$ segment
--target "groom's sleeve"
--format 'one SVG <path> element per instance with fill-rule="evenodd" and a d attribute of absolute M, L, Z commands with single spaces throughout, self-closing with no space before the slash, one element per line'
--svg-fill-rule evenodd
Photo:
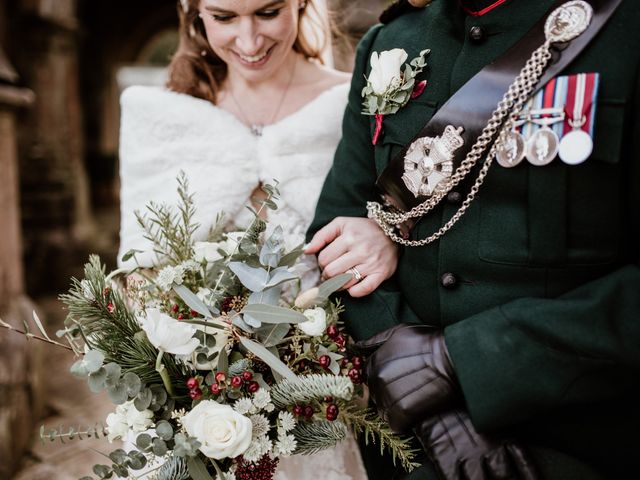
<path fill-rule="evenodd" d="M 370 117 L 362 114 L 362 101 L 361 92 L 366 82 L 365 78 L 371 46 L 379 31 L 381 25 L 376 25 L 370 29 L 361 40 L 357 49 L 355 65 L 348 101 L 342 124 L 342 138 L 338 145 L 333 164 L 325 180 L 318 202 L 314 218 L 307 234 L 309 240 L 315 232 L 338 216 L 363 217 L 367 215 L 366 202 L 379 198 L 374 185 L 377 178 L 374 161 L 374 148 L 371 142 L 371 122 Z"/>

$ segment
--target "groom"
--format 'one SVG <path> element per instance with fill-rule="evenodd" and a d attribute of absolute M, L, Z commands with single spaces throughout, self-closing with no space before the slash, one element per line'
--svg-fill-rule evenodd
<path fill-rule="evenodd" d="M 640 10 L 633 0 L 625 0 L 585 50 L 560 73 L 551 95 L 542 95 L 543 104 L 577 120 L 558 136 L 582 129 L 581 152 L 593 141 L 593 151 L 582 164 L 568 165 L 556 157 L 543 167 L 526 160 L 512 169 L 493 164 L 481 188 L 463 217 L 437 241 L 422 247 L 402 247 L 397 274 L 371 295 L 358 299 L 345 296 L 345 318 L 352 334 L 369 349 L 368 380 L 373 400 L 396 430 L 417 435 L 429 458 L 408 477 L 375 447 L 362 449 L 370 479 L 492 478 L 597 479 L 637 478 L 640 420 L 640 87 L 640 36 L 633 33 L 640 22 Z M 321 195 L 310 234 L 327 235 L 324 227 L 338 217 L 367 217 L 367 201 L 380 201 L 375 180 L 451 96 L 474 75 L 512 46 L 553 7 L 555 0 L 434 0 L 425 8 L 417 8 L 400 0 L 360 42 L 341 142 Z M 375 146 L 371 141 L 380 122 L 363 114 L 363 89 L 370 74 L 371 53 L 404 48 L 410 60 L 428 48 L 427 66 L 415 81 L 427 80 L 425 91 L 394 113 L 385 115 Z M 478 174 L 473 172 L 412 228 L 409 239 L 420 240 L 434 233 L 458 211 Z M 582 72 L 597 82 L 592 95 L 558 88 Z M 591 126 L 583 129 L 576 100 L 589 100 L 580 112 Z"/>

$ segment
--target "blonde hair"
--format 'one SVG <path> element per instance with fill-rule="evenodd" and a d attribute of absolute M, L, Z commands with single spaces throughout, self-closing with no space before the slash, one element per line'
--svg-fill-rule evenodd
<path fill-rule="evenodd" d="M 183 93 L 215 103 L 218 90 L 227 73 L 227 65 L 212 50 L 207 39 L 204 24 L 199 15 L 199 4 L 201 0 L 179 0 L 177 4 L 180 23 L 179 32 L 179 46 L 169 66 L 169 79 L 166 85 L 170 90 Z M 298 34 L 292 49 L 308 59 L 314 59 L 324 64 L 327 60 L 327 53 L 330 49 L 330 29 L 326 8 L 318 8 L 317 0 L 308 0 L 301 6 L 298 23 Z"/>

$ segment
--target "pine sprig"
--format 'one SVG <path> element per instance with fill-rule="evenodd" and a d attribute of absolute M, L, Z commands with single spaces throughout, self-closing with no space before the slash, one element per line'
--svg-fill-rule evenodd
<path fill-rule="evenodd" d="M 196 210 L 194 203 L 194 194 L 190 193 L 188 180 L 184 172 L 180 172 L 177 179 L 179 200 L 177 213 L 170 206 L 151 202 L 147 205 L 148 215 L 135 211 L 136 218 L 139 225 L 145 232 L 144 237 L 154 245 L 154 251 L 163 262 L 168 261 L 173 264 L 178 264 L 191 258 L 193 254 L 193 239 L 199 225 L 193 221 Z"/>
<path fill-rule="evenodd" d="M 365 444 L 368 445 L 370 441 L 375 444 L 379 439 L 380 451 L 382 455 L 386 449 L 391 453 L 394 466 L 398 459 L 402 467 L 409 473 L 421 464 L 414 462 L 417 450 L 411 448 L 409 439 L 400 437 L 393 432 L 388 425 L 373 412 L 369 409 L 364 409 L 354 406 L 349 406 L 342 409 L 341 414 L 342 419 L 350 426 L 356 435 L 364 435 Z"/>
<path fill-rule="evenodd" d="M 285 379 L 273 386 L 271 393 L 272 401 L 276 407 L 281 408 L 301 403 L 308 403 L 313 400 L 321 399 L 328 396 L 340 399 L 349 400 L 353 394 L 353 384 L 350 379 L 346 377 L 323 374 L 314 374 L 310 375 L 300 376 L 294 379 Z"/>
<path fill-rule="evenodd" d="M 155 476 L 155 480 L 191 480 L 186 460 L 181 457 L 171 456 L 159 469 Z"/>
<path fill-rule="evenodd" d="M 346 438 L 347 432 L 347 426 L 343 423 L 339 421 L 328 421 L 324 420 L 311 423 L 299 423 L 292 432 L 297 442 L 297 447 L 294 454 L 312 454 L 331 447 L 335 445 Z"/>

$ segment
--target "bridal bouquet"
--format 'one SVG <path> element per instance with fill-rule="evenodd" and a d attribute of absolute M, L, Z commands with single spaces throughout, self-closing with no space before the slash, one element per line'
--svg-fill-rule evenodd
<path fill-rule="evenodd" d="M 302 245 L 291 246 L 280 227 L 271 228 L 262 218 L 263 211 L 276 209 L 277 187 L 263 186 L 266 195 L 247 230 L 224 233 L 220 217 L 204 242 L 195 241 L 194 203 L 184 176 L 178 178 L 180 202 L 175 211 L 170 206 L 150 204 L 146 216 L 137 214 L 140 225 L 153 245 L 157 261 L 153 267 L 120 269 L 107 274 L 99 258 L 93 255 L 85 266 L 85 279 L 74 279 L 70 292 L 60 297 L 70 311 L 64 329 L 57 334 L 65 337 L 80 358 L 71 368 L 72 374 L 86 378 L 92 392 L 105 391 L 116 406 L 103 427 L 86 432 L 41 431 L 45 439 L 106 435 L 110 441 L 120 438 L 135 442 L 136 449 L 111 451 L 108 465 L 95 465 L 92 472 L 101 479 L 132 476 L 159 480 L 272 479 L 281 456 L 313 453 L 332 446 L 345 438 L 349 429 L 376 442 L 410 471 L 415 465 L 407 440 L 396 437 L 376 414 L 361 405 L 363 363 L 344 332 L 339 317 L 343 307 L 329 297 L 350 279 L 346 274 L 301 292 Z M 130 261 L 142 252 L 130 251 L 123 260 Z M 144 468 L 144 476 L 134 476 Z"/>

